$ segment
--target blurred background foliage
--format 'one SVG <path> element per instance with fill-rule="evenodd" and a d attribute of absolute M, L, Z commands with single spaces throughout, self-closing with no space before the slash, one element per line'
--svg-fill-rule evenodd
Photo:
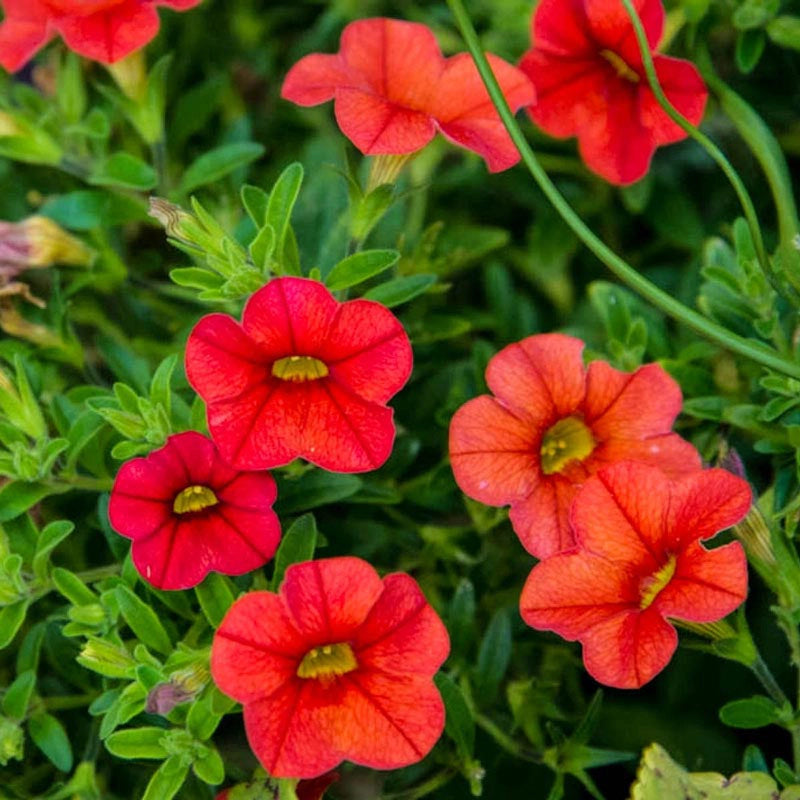
<path fill-rule="evenodd" d="M 269 192 L 291 162 L 302 163 L 304 176 L 291 220 L 302 270 L 324 276 L 354 248 L 355 219 L 372 218 L 347 179 L 364 182 L 368 167 L 337 130 L 330 105 L 302 110 L 278 98 L 283 75 L 298 58 L 312 51 L 335 52 L 341 27 L 360 16 L 387 15 L 423 22 L 434 28 L 446 54 L 464 49 L 443 2 L 208 0 L 188 14 L 162 13 L 162 34 L 148 49 L 153 109 L 165 109 L 164 141 L 122 102 L 105 70 L 51 47 L 16 81 L 0 75 L 0 107 L 33 121 L 59 147 L 57 162 L 6 150 L 0 158 L 0 220 L 45 214 L 84 240 L 97 254 L 92 267 L 38 271 L 25 278 L 48 305 L 42 310 L 14 301 L 26 335 L 2 337 L 0 511 L 0 687 L 6 687 L 0 724 L 0 798 L 141 798 L 159 758 L 186 779 L 177 797 L 204 800 L 221 780 L 216 751 L 230 780 L 246 780 L 255 768 L 240 723 L 201 672 L 219 609 L 238 591 L 265 587 L 274 566 L 238 579 L 215 578 L 197 592 L 163 593 L 138 582 L 123 540 L 108 529 L 107 492 L 121 461 L 158 446 L 170 432 L 204 426 L 204 414 L 182 374 L 182 349 L 192 325 L 209 309 L 238 314 L 251 286 L 184 271 L 209 266 L 167 243 L 162 227 L 147 214 L 147 196 L 153 192 L 189 209 L 191 195 L 230 239 L 211 230 L 220 258 L 251 243 L 257 229 L 239 197 L 244 182 Z M 408 797 L 432 775 L 456 775 L 429 795 L 445 800 L 483 789 L 484 798 L 547 798 L 556 775 L 565 776 L 564 797 L 627 797 L 641 749 L 657 740 L 686 768 L 728 773 L 791 759 L 788 735 L 775 727 L 735 731 L 718 720 L 720 706 L 759 691 L 747 670 L 684 646 L 667 669 L 640 692 L 606 691 L 600 704 L 575 648 L 524 627 L 517 612 L 518 593 L 534 561 L 522 551 L 503 510 L 486 509 L 461 495 L 447 465 L 447 423 L 458 405 L 485 390 L 484 365 L 500 347 L 532 333 L 559 329 L 586 340 L 588 352 L 626 370 L 657 359 L 681 382 L 687 402 L 677 428 L 712 463 L 726 444 L 737 448 L 759 493 L 774 485 L 779 509 L 796 494 L 797 383 L 784 378 L 760 383 L 761 371 L 667 321 L 618 284 L 578 242 L 521 167 L 490 177 L 481 159 L 438 140 L 413 160 L 385 202 L 391 206 L 359 245 L 399 251 L 398 261 L 349 292 L 389 299 L 410 333 L 416 358 L 412 380 L 394 402 L 399 433 L 393 457 L 378 473 L 336 476 L 296 466 L 280 471 L 278 510 L 286 530 L 312 510 L 319 530 L 316 555 L 355 554 L 384 571 L 411 570 L 449 626 L 453 647 L 443 687 L 454 723 L 425 763 L 382 777 L 357 768 L 331 789 L 331 797 Z M 689 141 L 658 151 L 648 177 L 625 190 L 613 188 L 584 169 L 571 142 L 554 142 L 525 123 L 526 131 L 560 190 L 599 235 L 660 287 L 745 335 L 773 340 L 772 314 L 784 311 L 769 289 L 750 280 L 748 243 L 729 184 L 698 145 Z M 800 3 L 775 0 L 687 0 L 669 5 L 670 52 L 687 57 L 707 47 L 716 72 L 763 116 L 796 171 L 800 153 Z M 468 5 L 487 49 L 515 63 L 529 44 L 530 0 L 475 0 Z M 758 164 L 712 96 L 703 127 L 729 155 L 754 197 L 770 250 L 779 236 L 769 189 Z M 771 596 L 754 578 L 746 612 L 756 640 L 783 685 L 792 681 L 788 653 L 769 612 Z M 198 713 L 180 705 L 166 718 L 145 710 L 147 692 L 178 674 L 194 676 Z M 170 725 L 187 736 L 161 756 L 108 738 L 116 728 Z"/>

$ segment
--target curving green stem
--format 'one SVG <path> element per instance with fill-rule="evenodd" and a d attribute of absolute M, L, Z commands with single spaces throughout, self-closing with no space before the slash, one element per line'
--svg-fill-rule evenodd
<path fill-rule="evenodd" d="M 734 353 L 790 377 L 800 378 L 800 365 L 782 357 L 766 346 L 737 335 L 689 308 L 646 279 L 601 240 L 577 214 L 558 190 L 540 164 L 520 129 L 482 50 L 475 30 L 461 0 L 447 0 L 448 4 L 495 107 L 504 125 L 530 173 L 548 199 L 573 231 L 589 250 L 619 278 L 665 314 L 681 322 L 697 333 Z"/>
<path fill-rule="evenodd" d="M 710 138 L 703 133 L 679 112 L 663 92 L 655 68 L 646 33 L 640 18 L 631 0 L 621 0 L 633 26 L 649 85 L 659 104 L 671 119 L 704 148 L 725 174 L 736 193 L 745 215 L 761 269 L 767 277 L 771 276 L 771 265 L 765 249 L 758 220 L 753 203 L 739 175 L 722 152 Z"/>

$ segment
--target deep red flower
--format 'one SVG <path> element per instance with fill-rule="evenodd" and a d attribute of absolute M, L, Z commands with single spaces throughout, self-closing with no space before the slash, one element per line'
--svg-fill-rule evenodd
<path fill-rule="evenodd" d="M 445 709 L 432 677 L 450 652 L 446 629 L 411 576 L 399 572 L 381 579 L 369 564 L 351 556 L 300 563 L 289 567 L 279 593 L 251 592 L 234 603 L 217 631 L 212 645 L 211 671 L 218 688 L 243 704 L 245 728 L 251 747 L 268 773 L 276 777 L 313 778 L 346 760 L 378 769 L 393 769 L 419 761 L 429 752 L 443 731 Z"/>
<path fill-rule="evenodd" d="M 241 800 L 273 800 L 275 796 L 275 782 L 268 778 L 264 778 L 248 784 L 241 784 L 218 793 L 215 800 L 238 800 L 233 790 L 240 790 Z M 339 772 L 332 771 L 312 779 L 298 781 L 295 790 L 298 800 L 320 800 L 331 785 L 339 780 Z"/>
<path fill-rule="evenodd" d="M 0 0 L 5 17 L 0 26 L 0 64 L 11 73 L 18 70 L 56 35 L 60 35 L 69 48 L 82 56 L 108 64 L 113 63 L 147 44 L 158 33 L 159 21 L 156 6 L 166 6 L 178 11 L 189 10 L 202 0 Z"/>
<path fill-rule="evenodd" d="M 632 24 L 620 0 L 540 0 L 532 22 L 533 48 L 523 56 L 520 66 L 536 87 L 537 101 L 527 109 L 533 121 L 549 134 L 558 137 L 577 136 L 581 155 L 588 167 L 612 183 L 624 185 L 637 181 L 646 174 L 656 147 L 685 139 L 686 133 L 666 115 L 649 87 Z M 696 68 L 689 62 L 653 53 L 653 60 L 660 84 L 671 103 L 695 125 L 702 119 L 707 97 L 707 90 Z M 651 49 L 655 49 L 662 36 L 664 11 L 661 0 L 633 0 L 642 20 Z"/>
<path fill-rule="evenodd" d="M 249 298 L 240 324 L 225 314 L 212 314 L 202 318 L 191 333 L 186 347 L 186 371 L 189 381 L 206 402 L 210 432 L 221 452 L 234 466 L 248 470 L 284 465 L 299 456 L 330 471 L 353 472 L 372 470 L 383 464 L 390 454 L 394 438 L 393 410 L 384 405 L 407 381 L 412 367 L 412 352 L 408 338 L 398 319 L 382 305 L 362 299 L 339 303 L 322 283 L 300 277 L 275 278 Z"/>
<path fill-rule="evenodd" d="M 267 472 L 242 472 L 232 468 L 224 461 L 211 441 L 197 432 L 191 431 L 170 436 L 164 446 L 145 457 L 127 461 L 119 470 L 112 489 L 109 510 L 110 525 L 120 534 L 133 540 L 132 559 L 140 574 L 153 585 L 161 589 L 183 589 L 198 585 L 210 571 L 239 575 L 260 567 L 273 556 L 280 538 L 280 522 L 271 507 L 276 497 L 276 483 Z"/>
<path fill-rule="evenodd" d="M 699 542 L 738 522 L 747 512 L 752 499 L 748 483 L 721 469 L 703 470 L 673 482 L 655 468 L 629 461 L 605 468 L 589 479 L 575 497 L 570 514 L 577 545 L 571 550 L 544 560 L 534 567 L 522 591 L 520 606 L 523 620 L 536 629 L 554 631 L 566 639 L 582 642 L 585 668 L 597 681 L 618 688 L 639 688 L 664 668 L 677 647 L 677 633 L 666 618 L 702 623 L 719 620 L 739 606 L 747 595 L 747 566 L 744 551 L 738 541 L 707 551 Z"/>
<path fill-rule="evenodd" d="M 578 486 L 604 465 L 622 460 L 635 460 L 650 463 L 674 475 L 696 470 L 701 466 L 697 450 L 670 430 L 683 402 L 679 385 L 657 364 L 649 364 L 631 373 L 620 372 L 601 360 L 584 367 L 582 360 L 583 341 L 558 333 L 532 336 L 504 348 L 490 360 L 486 373 L 487 384 L 496 397 L 485 395 L 470 400 L 455 413 L 450 426 L 450 458 L 456 482 L 467 495 L 491 506 L 511 505 L 510 520 L 523 545 L 534 557 L 543 558 L 570 547 L 574 541 L 568 522 L 568 509 Z"/>
<path fill-rule="evenodd" d="M 289 71 L 282 87 L 282 97 L 303 106 L 312 106 L 334 99 L 336 119 L 343 133 L 366 155 L 412 153 L 424 147 L 434 136 L 437 129 L 448 139 L 481 155 L 492 172 L 507 169 L 519 160 L 519 156 L 491 102 L 470 55 L 464 53 L 445 59 L 432 32 L 425 25 L 386 18 L 356 20 L 346 26 L 341 36 L 340 51 L 336 55 L 314 54 L 304 57 Z M 529 81 L 519 70 L 489 53 L 488 58 L 512 111 L 534 101 L 534 93 Z"/>

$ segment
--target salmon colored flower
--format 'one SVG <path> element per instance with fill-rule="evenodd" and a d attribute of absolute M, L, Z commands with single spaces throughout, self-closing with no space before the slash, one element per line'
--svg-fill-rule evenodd
<path fill-rule="evenodd" d="M 620 372 L 601 360 L 584 367 L 582 360 L 583 341 L 556 333 L 532 336 L 506 347 L 490 360 L 486 373 L 487 384 L 496 397 L 485 395 L 470 400 L 455 413 L 450 426 L 450 458 L 456 482 L 468 496 L 492 506 L 511 505 L 510 520 L 525 549 L 540 559 L 571 547 L 574 541 L 568 522 L 568 508 L 579 485 L 604 465 L 622 460 L 645 461 L 675 475 L 700 469 L 700 458 L 693 447 L 670 430 L 683 402 L 679 385 L 657 364 L 649 364 L 631 373 Z"/>
<path fill-rule="evenodd" d="M 160 589 L 185 589 L 197 585 L 211 571 L 239 575 L 260 567 L 273 556 L 280 538 L 280 522 L 271 507 L 277 497 L 275 481 L 267 472 L 242 472 L 230 467 L 222 458 L 211 441 L 197 432 L 191 431 L 170 436 L 164 446 L 145 457 L 127 461 L 119 470 L 112 489 L 109 510 L 110 525 L 120 534 L 133 540 L 132 557 L 137 570 L 150 583 Z"/>
<path fill-rule="evenodd" d="M 600 683 L 619 688 L 639 688 L 665 667 L 677 647 L 677 633 L 666 618 L 702 623 L 715 622 L 738 608 L 747 595 L 747 566 L 744 552 L 738 541 L 708 551 L 699 543 L 742 519 L 751 504 L 749 484 L 721 469 L 702 470 L 673 482 L 655 468 L 629 461 L 605 468 L 587 481 L 575 498 L 570 515 L 576 539 L 575 548 L 542 561 L 534 567 L 522 591 L 520 606 L 524 622 L 537 629 L 553 631 L 566 639 L 582 642 L 585 668 Z"/>
<path fill-rule="evenodd" d="M 406 383 L 412 369 L 412 352 L 408 338 L 398 319 L 381 304 L 362 299 L 339 303 L 322 283 L 300 277 L 275 278 L 249 298 L 240 324 L 225 314 L 211 314 L 201 319 L 189 336 L 186 351 L 186 371 L 189 381 L 206 402 L 210 432 L 224 457 L 237 468 L 256 469 L 281 466 L 300 456 L 330 471 L 355 472 L 374 470 L 386 461 L 391 451 L 395 433 L 392 410 L 384 404 Z"/>
<path fill-rule="evenodd" d="M 610 182 L 622 185 L 637 181 L 646 174 L 656 147 L 684 139 L 687 135 L 661 108 L 648 84 L 632 24 L 620 0 L 540 0 L 532 24 L 533 48 L 523 56 L 520 67 L 534 83 L 538 101 L 527 109 L 533 121 L 549 134 L 558 137 L 578 136 L 579 153 L 589 168 Z M 658 79 L 670 102 L 695 125 L 702 119 L 708 92 L 694 64 L 653 53 L 653 59 Z M 661 0 L 633 0 L 643 23 L 651 50 L 655 50 L 661 38 L 664 24 L 664 11 Z"/>
<path fill-rule="evenodd" d="M 0 0 L 5 17 L 0 26 L 0 64 L 11 73 L 18 70 L 56 35 L 60 35 L 69 49 L 87 58 L 109 64 L 144 46 L 154 38 L 159 28 L 159 19 L 156 6 L 165 6 L 177 11 L 189 10 L 202 0 Z"/>
<path fill-rule="evenodd" d="M 245 729 L 252 749 L 268 773 L 275 777 L 314 778 L 346 760 L 378 769 L 395 769 L 421 760 L 437 741 L 444 727 L 444 705 L 432 678 L 449 653 L 448 632 L 412 578 L 400 572 L 381 579 L 368 563 L 350 556 L 294 564 L 288 568 L 279 592 L 252 592 L 235 601 L 216 633 L 212 644 L 211 673 L 219 689 L 243 704 Z"/>
<path fill-rule="evenodd" d="M 342 34 L 339 52 L 335 55 L 315 54 L 304 57 L 288 72 L 282 88 L 282 97 L 302 106 L 313 106 L 334 99 L 336 119 L 343 133 L 366 155 L 413 153 L 429 143 L 438 129 L 446 138 L 481 155 L 492 172 L 508 169 L 519 160 L 519 156 L 488 96 L 471 56 L 464 53 L 445 59 L 433 34 L 426 25 L 385 18 L 357 20 L 346 26 Z M 489 62 L 513 111 L 534 101 L 534 93 L 529 81 L 519 70 L 489 53 Z"/>

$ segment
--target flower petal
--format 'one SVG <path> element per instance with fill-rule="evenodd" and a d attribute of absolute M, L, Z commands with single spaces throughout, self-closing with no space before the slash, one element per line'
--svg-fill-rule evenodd
<path fill-rule="evenodd" d="M 585 389 L 585 375 L 581 355 L 584 344 L 579 340 L 561 333 L 535 335 L 507 346 L 491 359 L 486 370 L 487 383 L 492 392 L 516 415 L 539 425 L 550 425 L 558 419 L 570 415 L 583 400 Z"/>
<path fill-rule="evenodd" d="M 583 0 L 541 0 L 532 19 L 531 36 L 537 48 L 545 52 L 578 58 L 581 54 L 588 56 L 595 52 L 594 42 L 590 39 Z"/>
<path fill-rule="evenodd" d="M 5 18 L 0 24 L 0 63 L 8 72 L 15 72 L 31 59 L 36 52 L 47 43 L 52 36 L 48 24 L 48 9 L 38 0 L 7 0 L 3 3 Z"/>
<path fill-rule="evenodd" d="M 429 604 L 415 580 L 406 574 L 397 573 L 383 579 L 384 589 L 353 641 L 353 648 L 360 667 L 396 674 L 411 673 L 418 675 L 434 675 L 449 654 L 449 638 L 443 623 Z"/>
<path fill-rule="evenodd" d="M 699 471 L 702 467 L 702 462 L 699 454 L 695 447 L 673 432 L 639 439 L 610 439 L 597 446 L 585 463 L 595 471 L 604 466 L 624 460 L 632 460 L 655 466 L 671 477 L 677 477 L 690 472 Z"/>
<path fill-rule="evenodd" d="M 512 502 L 509 516 L 514 530 L 526 550 L 537 558 L 544 559 L 572 547 L 575 543 L 575 537 L 569 523 L 569 510 L 578 487 L 569 480 L 559 475 L 545 476 L 527 497 Z"/>
<path fill-rule="evenodd" d="M 157 12 L 153 5 L 135 0 L 124 0 L 110 9 L 85 16 L 79 15 L 65 15 L 55 18 L 53 23 L 70 49 L 88 58 L 105 63 L 113 63 L 145 45 L 157 34 L 159 27 L 159 20 Z"/>
<path fill-rule="evenodd" d="M 623 4 L 617 0 L 583 0 L 585 15 L 591 35 L 598 50 L 606 48 L 616 52 L 631 65 L 640 63 L 639 53 L 632 22 Z M 633 4 L 642 22 L 651 50 L 657 46 L 662 36 L 664 21 L 664 11 L 662 0 L 633 0 Z"/>
<path fill-rule="evenodd" d="M 491 396 L 483 395 L 469 401 L 457 410 L 450 423 L 449 446 L 451 464 L 456 482 L 467 495 L 484 503 L 499 506 L 528 495 L 540 482 L 537 447 L 539 437 L 534 429 L 505 408 Z"/>
<path fill-rule="evenodd" d="M 675 572 L 669 583 L 657 596 L 653 604 L 664 617 L 697 622 L 714 622 L 734 611 L 746 598 L 748 581 L 746 556 L 740 542 L 734 542 L 708 551 L 699 542 L 693 541 L 678 555 Z"/>
<path fill-rule="evenodd" d="M 336 382 L 346 386 L 353 392 L 366 400 L 383 404 L 401 389 L 411 374 L 413 358 L 410 342 L 400 321 L 385 307 L 378 303 L 366 300 L 355 300 L 341 305 L 320 352 L 320 357 L 326 364 Z"/>
<path fill-rule="evenodd" d="M 291 565 L 288 569 L 280 590 L 294 625 L 301 634 L 310 637 L 307 641 L 322 644 L 333 644 L 349 640 L 367 617 L 383 591 L 383 583 L 374 569 L 365 561 L 352 557 L 340 557 Z"/>
<path fill-rule="evenodd" d="M 240 702 L 249 702 L 268 696 L 294 677 L 299 663 L 308 648 L 305 642 L 293 625 L 281 598 L 272 592 L 258 591 L 248 593 L 233 603 L 215 635 L 211 653 L 211 670 L 214 681 L 221 691 Z"/>
<path fill-rule="evenodd" d="M 349 71 L 338 55 L 310 54 L 299 61 L 290 69 L 285 78 L 281 90 L 281 97 L 304 107 L 313 106 L 333 99 L 337 88 L 348 84 Z"/>
<path fill-rule="evenodd" d="M 602 360 L 590 363 L 587 371 L 584 413 L 586 424 L 590 426 L 595 437 L 602 441 L 613 437 L 624 439 L 641 438 L 669 432 L 682 407 L 682 395 L 680 387 L 659 364 L 648 364 L 631 373 L 620 372 Z"/>
<path fill-rule="evenodd" d="M 639 688 L 650 680 L 668 664 L 677 647 L 678 638 L 675 629 L 652 607 L 644 611 L 627 611 L 614 616 L 592 628 L 582 639 L 584 663 L 588 672 L 600 683 L 617 688 Z"/>

